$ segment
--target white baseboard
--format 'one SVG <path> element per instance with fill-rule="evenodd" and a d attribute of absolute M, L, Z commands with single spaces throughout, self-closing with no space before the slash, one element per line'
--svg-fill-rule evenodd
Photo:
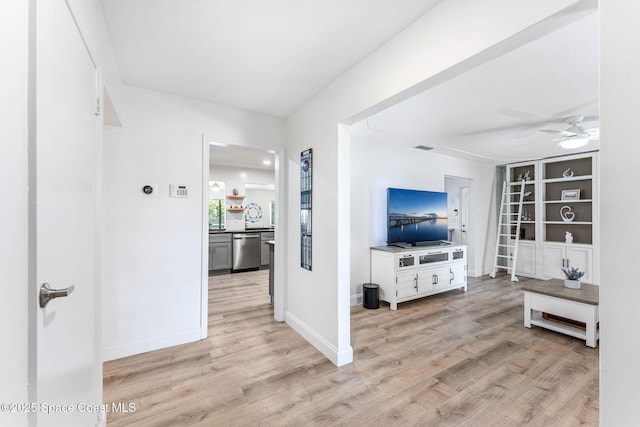
<path fill-rule="evenodd" d="M 358 293 L 360 294 L 351 295 L 351 306 L 357 306 L 362 304 L 362 300 L 363 296 L 362 293 Z"/>
<path fill-rule="evenodd" d="M 177 333 L 128 343 L 109 346 L 103 346 L 102 351 L 102 358 L 104 362 L 133 355 L 174 346 L 191 342 L 201 341 L 201 329 L 198 328 Z"/>
<path fill-rule="evenodd" d="M 339 350 L 333 345 L 289 312 L 285 313 L 285 321 L 290 327 L 304 338 L 338 367 L 353 362 L 353 350 L 351 346 L 348 346 L 343 349 Z"/>

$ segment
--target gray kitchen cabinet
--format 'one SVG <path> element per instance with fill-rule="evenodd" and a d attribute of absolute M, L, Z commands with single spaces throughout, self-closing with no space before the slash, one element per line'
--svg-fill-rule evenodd
<path fill-rule="evenodd" d="M 209 269 L 210 271 L 226 269 L 231 269 L 232 265 L 232 251 L 231 234 L 227 233 L 222 233 L 218 234 L 209 234 Z"/>
<path fill-rule="evenodd" d="M 269 265 L 269 246 L 265 243 L 270 240 L 274 240 L 274 232 L 261 232 L 261 265 Z"/>

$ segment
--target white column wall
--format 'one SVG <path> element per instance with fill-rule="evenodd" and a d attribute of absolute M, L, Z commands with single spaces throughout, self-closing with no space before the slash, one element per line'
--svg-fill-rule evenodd
<path fill-rule="evenodd" d="M 200 311 L 202 303 L 201 283 L 203 224 L 203 183 L 208 180 L 209 170 L 203 170 L 203 135 L 224 142 L 251 143 L 271 148 L 281 146 L 283 137 L 283 122 L 279 119 L 204 102 L 131 87 L 122 86 L 121 128 L 109 128 L 105 135 L 105 188 L 106 256 L 105 265 L 103 354 L 107 360 L 200 339 L 202 327 Z M 190 196 L 185 199 L 169 198 L 169 184 L 187 185 Z M 141 187 L 146 184 L 154 186 L 155 190 L 151 196 L 142 195 Z"/>
<path fill-rule="evenodd" d="M 1 192 L 4 201 L 0 205 L 0 220 L 3 226 L 2 237 L 0 241 L 0 276 L 2 295 L 0 299 L 0 318 L 3 329 L 0 356 L 0 402 L 28 402 L 28 300 L 27 273 L 28 269 L 27 238 L 28 217 L 27 190 L 28 165 L 27 160 L 28 114 L 28 40 L 29 36 L 28 17 L 29 2 L 18 0 L 0 2 L 0 94 L 0 131 L 2 135 L 0 146 L 0 174 L 4 183 Z M 23 413 L 8 413 L 3 410 L 0 414 L 0 425 L 27 426 L 27 415 Z"/>
<path fill-rule="evenodd" d="M 523 3 L 503 0 L 451 0 L 441 3 L 329 85 L 288 119 L 286 130 L 289 209 L 287 215 L 291 218 L 299 218 L 299 153 L 308 148 L 314 149 L 313 204 L 313 272 L 300 268 L 299 221 L 290 221 L 288 235 L 287 322 L 338 366 L 352 361 L 352 351 L 349 341 L 349 296 L 350 292 L 349 251 L 349 185 L 344 175 L 350 175 L 349 167 L 342 165 L 344 153 L 339 141 L 337 124 L 361 118 L 431 86 L 554 28 L 562 21 L 582 16 L 580 11 L 566 8 L 579 3 L 581 7 L 594 8 L 594 1 L 550 0 Z"/>
<path fill-rule="evenodd" d="M 635 214 L 640 211 L 640 200 L 635 194 L 640 154 L 640 146 L 637 142 L 637 119 L 640 109 L 640 29 L 636 19 L 640 14 L 640 3 L 621 0 L 600 1 L 601 37 L 600 126 L 601 143 L 600 164 L 601 277 L 600 290 L 600 418 L 602 427 L 638 426 L 637 389 L 640 379 L 640 336 L 635 332 L 640 294 L 637 266 L 640 255 L 637 243 L 640 238 L 640 229 L 634 225 Z"/>

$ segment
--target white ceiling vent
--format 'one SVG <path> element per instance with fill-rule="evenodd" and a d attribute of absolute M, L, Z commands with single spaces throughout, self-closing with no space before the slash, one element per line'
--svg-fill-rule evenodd
<path fill-rule="evenodd" d="M 418 145 L 418 146 L 413 147 L 421 150 L 430 151 L 428 150 L 433 150 L 433 147 L 430 147 L 422 145 Z"/>

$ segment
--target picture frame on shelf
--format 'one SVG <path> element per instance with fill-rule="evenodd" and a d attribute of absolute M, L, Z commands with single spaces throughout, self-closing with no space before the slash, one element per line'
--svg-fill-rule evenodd
<path fill-rule="evenodd" d="M 578 189 L 573 189 L 569 190 L 562 190 L 561 196 L 561 200 L 566 201 L 575 200 L 579 200 L 580 198 L 580 190 Z"/>

